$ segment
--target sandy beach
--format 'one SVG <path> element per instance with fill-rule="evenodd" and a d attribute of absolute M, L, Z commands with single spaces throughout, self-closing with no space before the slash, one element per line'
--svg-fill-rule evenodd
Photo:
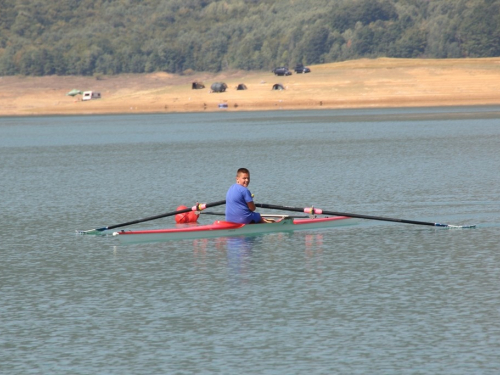
<path fill-rule="evenodd" d="M 160 73 L 86 77 L 76 76 L 22 77 L 0 77 L 0 116 L 63 115 L 73 115 L 220 111 L 219 104 L 227 104 L 227 111 L 284 110 L 310 109 L 363 108 L 444 106 L 500 105 L 500 57 L 476 59 L 393 59 L 383 58 L 371 60 L 367 59 L 310 66 L 312 73 L 278 77 L 269 71 L 233 71 L 217 73 L 195 73 L 183 75 Z M 72 89 L 98 91 L 103 98 L 83 102 L 80 95 L 73 97 L 65 95 Z M 224 82 L 229 86 L 225 93 L 210 93 L 210 85 L 215 82 Z M 205 89 L 192 90 L 192 81 L 204 82 Z M 271 90 L 274 83 L 281 83 L 286 89 L 281 91 Z M 247 86 L 248 90 L 235 90 L 240 82 Z"/>

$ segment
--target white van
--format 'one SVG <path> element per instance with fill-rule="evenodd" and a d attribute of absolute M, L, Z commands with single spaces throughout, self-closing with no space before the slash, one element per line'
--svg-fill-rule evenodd
<path fill-rule="evenodd" d="M 84 101 L 94 99 L 99 99 L 101 98 L 101 94 L 100 92 L 90 91 L 85 91 L 84 93 L 83 91 L 82 100 Z"/>

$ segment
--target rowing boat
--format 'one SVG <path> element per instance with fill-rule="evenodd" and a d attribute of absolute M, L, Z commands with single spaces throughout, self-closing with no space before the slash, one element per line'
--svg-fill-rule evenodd
<path fill-rule="evenodd" d="M 340 216 L 330 217 L 298 219 L 287 216 L 280 216 L 280 218 L 273 223 L 243 224 L 235 223 L 224 221 L 216 221 L 212 224 L 205 225 L 191 224 L 182 224 L 178 225 L 174 228 L 150 230 L 126 231 L 124 230 L 112 233 L 118 237 L 121 243 L 127 243 L 160 242 L 173 240 L 192 239 L 253 235 L 302 230 L 337 227 L 355 224 L 356 220 L 348 217 Z"/>
<path fill-rule="evenodd" d="M 273 216 L 281 218 L 273 223 L 244 225 L 221 221 L 217 221 L 210 225 L 200 225 L 196 224 L 168 229 L 140 231 L 126 231 L 114 232 L 113 235 L 118 236 L 124 242 L 163 241 L 183 239 L 190 239 L 259 234 L 292 231 L 303 229 L 313 229 L 349 225 L 354 224 L 353 219 L 362 219 L 430 226 L 442 228 L 475 228 L 475 225 L 453 225 L 376 216 L 355 214 L 324 210 L 312 207 L 301 208 L 269 204 L 263 204 L 257 203 L 255 207 L 305 213 L 309 215 L 309 219 L 303 219 L 296 217 L 290 217 L 286 215 L 261 215 L 265 217 Z M 185 208 L 171 212 L 108 226 L 83 231 L 77 230 L 77 234 L 88 235 L 107 234 L 109 230 L 170 216 L 176 216 L 194 211 L 197 218 L 199 213 L 207 208 L 226 204 L 225 200 L 217 202 L 198 204 L 190 208 Z M 330 215 L 327 217 L 317 218 L 316 215 Z"/>
<path fill-rule="evenodd" d="M 212 224 L 205 225 L 193 224 L 179 224 L 174 228 L 150 230 L 127 231 L 125 230 L 114 232 L 113 235 L 118 237 L 121 243 L 126 243 L 161 242 L 175 240 L 208 238 L 238 236 L 244 236 L 293 231 L 337 227 L 356 224 L 357 220 L 345 216 L 302 218 L 294 218 L 282 215 L 273 223 L 245 224 L 241 224 L 224 221 L 216 221 Z"/>

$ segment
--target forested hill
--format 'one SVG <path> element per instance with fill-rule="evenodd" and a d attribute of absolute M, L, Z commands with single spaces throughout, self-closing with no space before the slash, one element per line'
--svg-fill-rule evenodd
<path fill-rule="evenodd" d="M 188 71 L 219 71 L 227 69 L 266 70 L 279 65 L 312 64 L 368 57 L 441 58 L 454 57 L 488 57 L 500 55 L 500 0 L 195 0 L 0 0 L 0 75 L 80 75 L 134 73 L 160 71 L 180 73 Z"/>

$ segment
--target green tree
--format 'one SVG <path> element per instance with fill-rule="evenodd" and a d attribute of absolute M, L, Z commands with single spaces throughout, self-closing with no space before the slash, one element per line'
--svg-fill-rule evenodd
<path fill-rule="evenodd" d="M 323 55 L 328 53 L 330 50 L 329 36 L 330 32 L 326 26 L 315 25 L 304 34 L 301 45 L 302 45 L 302 51 L 303 57 L 301 60 L 308 64 L 315 64 L 324 62 Z"/>
<path fill-rule="evenodd" d="M 57 0 L 0 0 L 0 74 L 22 74 L 35 75 L 58 74 L 116 74 L 128 72 L 151 72 L 161 70 L 180 73 L 187 69 L 218 71 L 231 68 L 246 69 L 270 69 L 279 65 L 328 62 L 363 57 L 423 57 L 500 56 L 500 0 L 310 0 L 306 1 L 286 0 Z"/>
<path fill-rule="evenodd" d="M 463 42 L 463 48 L 466 56 L 474 57 L 489 56 L 500 56 L 500 5 L 493 0 L 478 1 L 477 5 L 472 9 L 462 23 L 459 31 Z"/>

